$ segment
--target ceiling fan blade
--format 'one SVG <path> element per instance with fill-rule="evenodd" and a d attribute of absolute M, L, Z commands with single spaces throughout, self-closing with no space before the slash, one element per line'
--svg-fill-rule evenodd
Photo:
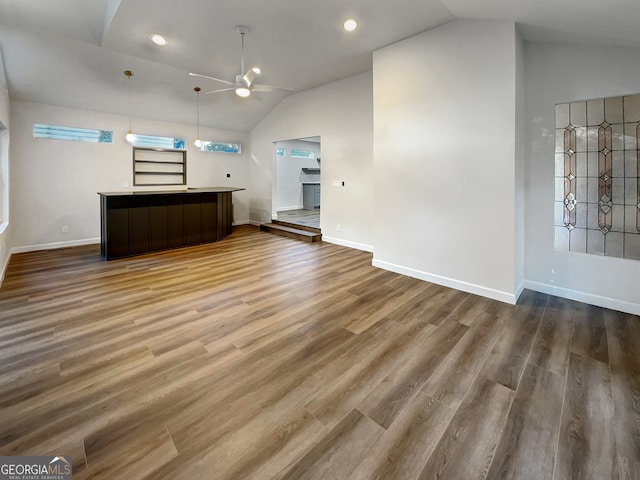
<path fill-rule="evenodd" d="M 192 76 L 197 77 L 204 78 L 220 82 L 226 84 L 235 86 L 235 83 L 224 80 L 217 78 L 209 76 L 199 74 L 190 72 L 189 75 Z"/>
<path fill-rule="evenodd" d="M 277 91 L 293 92 L 294 90 L 290 88 L 271 85 L 256 84 L 252 86 L 252 91 L 261 92 L 279 92 Z"/>
<path fill-rule="evenodd" d="M 223 92 L 228 91 L 235 90 L 236 87 L 234 86 L 235 87 L 219 89 L 211 91 L 205 92 L 205 94 L 209 94 Z"/>

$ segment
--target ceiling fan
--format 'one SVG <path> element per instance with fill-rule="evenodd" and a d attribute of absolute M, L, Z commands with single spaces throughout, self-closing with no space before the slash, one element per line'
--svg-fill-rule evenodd
<path fill-rule="evenodd" d="M 245 71 L 244 52 L 244 38 L 249 30 L 247 26 L 241 25 L 237 25 L 236 30 L 241 36 L 241 73 L 236 76 L 233 82 L 205 75 L 190 72 L 189 76 L 199 77 L 217 81 L 231 86 L 206 92 L 206 94 L 216 93 L 234 90 L 237 95 L 244 98 L 249 97 L 252 92 L 275 92 L 279 91 L 286 92 L 294 92 L 290 88 L 268 85 L 254 83 L 254 81 L 261 72 L 258 67 L 251 68 Z"/>

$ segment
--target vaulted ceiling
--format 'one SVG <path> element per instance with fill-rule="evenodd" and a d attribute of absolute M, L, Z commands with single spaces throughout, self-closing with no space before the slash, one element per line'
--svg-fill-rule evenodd
<path fill-rule="evenodd" d="M 195 123 L 195 86 L 201 86 L 204 91 L 225 87 L 217 82 L 188 76 L 189 71 L 231 80 L 240 72 L 240 37 L 234 28 L 240 23 L 249 26 L 245 47 L 247 65 L 257 65 L 262 68 L 261 83 L 285 86 L 300 91 L 369 70 L 373 50 L 458 18 L 514 20 L 525 40 L 640 47 L 637 22 L 640 17 L 640 3 L 636 0 L 610 0 L 604 3 L 572 0 L 310 0 L 180 0 L 0 0 L 0 43 L 11 98 L 118 114 L 127 114 L 127 81 L 122 71 L 132 69 L 133 116 L 185 123 Z M 231 92 L 201 96 L 201 123 L 212 127 L 248 131 L 284 98 L 280 93 L 254 93 L 247 99 L 241 99 Z M 150 33 L 161 33 L 169 39 L 169 44 L 161 49 L 149 41 Z M 342 22 L 349 17 L 357 18 L 360 27 L 352 34 L 342 30 Z M 407 82 L 412 81 L 411 72 L 407 72 Z"/>

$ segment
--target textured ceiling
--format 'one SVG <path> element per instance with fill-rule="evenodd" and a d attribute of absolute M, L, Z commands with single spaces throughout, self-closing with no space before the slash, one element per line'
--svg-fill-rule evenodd
<path fill-rule="evenodd" d="M 396 0 L 392 2 L 380 0 L 271 0 L 245 0 L 241 2 L 226 0 L 50 0 L 0 0 L 0 41 L 11 98 L 120 114 L 127 114 L 127 83 L 122 70 L 133 69 L 133 116 L 193 124 L 195 97 L 193 86 L 201 86 L 204 91 L 224 87 L 219 83 L 187 76 L 190 71 L 232 80 L 240 70 L 240 38 L 234 29 L 237 24 L 249 25 L 245 46 L 247 65 L 259 65 L 263 72 L 258 82 L 289 87 L 299 91 L 369 70 L 373 50 L 457 18 L 486 18 L 514 20 L 527 40 L 618 45 L 640 47 L 640 39 L 634 21 L 640 17 L 640 2 L 624 0 L 587 4 L 581 0 Z M 283 99 L 283 94 L 255 93 L 248 99 L 240 99 L 231 92 L 201 96 L 201 120 L 204 126 L 248 131 Z M 154 32 L 165 34 L 171 43 L 165 48 L 155 47 L 147 37 Z M 358 19 L 360 27 L 350 35 L 341 29 L 342 21 L 351 16 Z"/>

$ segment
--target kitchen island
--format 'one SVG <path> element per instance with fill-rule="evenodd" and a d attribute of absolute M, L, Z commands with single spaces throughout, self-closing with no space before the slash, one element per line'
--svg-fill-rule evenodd
<path fill-rule="evenodd" d="M 99 192 L 100 200 L 101 236 L 101 254 L 104 259 L 108 260 L 204 243 L 216 242 L 231 233 L 233 219 L 232 192 L 245 189 L 230 187 L 208 187 L 179 190 L 157 191 Z"/>

